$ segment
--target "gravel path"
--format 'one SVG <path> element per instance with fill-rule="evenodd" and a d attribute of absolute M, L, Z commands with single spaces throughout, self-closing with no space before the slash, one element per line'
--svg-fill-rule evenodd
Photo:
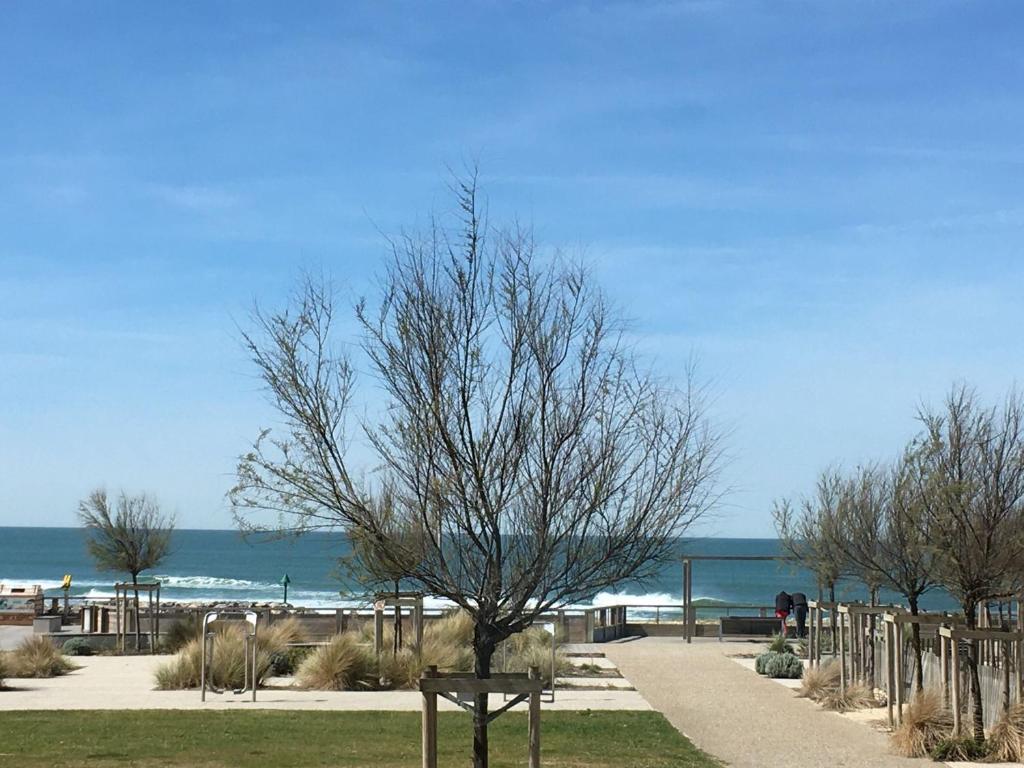
<path fill-rule="evenodd" d="M 830 768 L 923 768 L 931 762 L 894 757 L 887 752 L 887 736 L 862 722 L 821 710 L 812 702 L 796 698 L 790 689 L 754 674 L 725 654 L 757 652 L 759 645 L 695 640 L 689 647 L 678 638 L 646 638 L 601 648 L 653 707 L 663 713 L 672 724 L 703 750 L 738 768 L 819 768 L 826 765 Z"/>

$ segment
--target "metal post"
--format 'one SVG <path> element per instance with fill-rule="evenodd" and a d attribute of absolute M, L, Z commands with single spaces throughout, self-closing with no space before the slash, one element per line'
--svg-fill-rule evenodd
<path fill-rule="evenodd" d="M 257 638 L 257 625 L 255 621 L 253 623 L 253 630 L 251 638 L 252 652 L 252 673 L 251 677 L 252 683 L 252 701 L 255 702 L 258 685 L 257 670 L 257 657 L 258 653 Z"/>
<path fill-rule="evenodd" d="M 686 636 L 686 642 L 690 642 L 693 638 L 693 634 L 696 632 L 696 612 L 693 608 L 693 562 L 691 559 L 689 566 L 686 570 L 686 625 L 687 629 Z"/>

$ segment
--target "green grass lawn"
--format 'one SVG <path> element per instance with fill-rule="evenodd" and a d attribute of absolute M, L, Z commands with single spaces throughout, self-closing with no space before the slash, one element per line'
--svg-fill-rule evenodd
<path fill-rule="evenodd" d="M 39 711 L 0 713 L 0 766 L 35 768 L 134 766 L 149 768 L 168 766 L 212 768 L 290 768 L 302 766 L 417 768 L 420 764 L 420 714 L 411 712 L 151 711 Z M 655 712 L 544 712 L 542 722 L 542 765 L 553 768 L 711 768 L 720 764 L 698 750 Z M 524 713 L 508 713 L 493 723 L 490 731 L 491 765 L 497 768 L 526 765 L 527 725 Z M 467 714 L 441 712 L 439 723 L 439 766 L 469 766 L 471 722 Z"/>

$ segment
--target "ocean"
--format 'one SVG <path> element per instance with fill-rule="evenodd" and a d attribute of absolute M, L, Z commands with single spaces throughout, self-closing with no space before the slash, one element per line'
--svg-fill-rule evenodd
<path fill-rule="evenodd" d="M 286 540 L 244 539 L 237 531 L 199 530 L 174 531 L 171 554 L 159 568 L 143 575 L 161 580 L 161 600 L 189 602 L 206 601 L 274 602 L 283 599 L 282 578 L 286 573 L 290 580 L 288 602 L 294 605 L 325 609 L 358 606 L 361 602 L 348 596 L 358 589 L 342 582 L 336 565 L 348 549 L 342 534 L 314 533 Z M 76 528 L 0 527 L 0 583 L 40 584 L 49 595 L 58 595 L 63 573 L 73 576 L 71 595 L 98 598 L 113 597 L 113 581 L 126 579 L 126 575 L 97 572 L 86 550 L 83 530 Z M 812 598 L 818 594 L 812 575 L 790 563 L 775 561 L 696 561 L 693 572 L 693 596 L 712 609 L 714 604 L 771 605 L 778 591 L 802 591 Z M 618 604 L 677 605 L 682 602 L 681 563 L 671 562 L 662 567 L 656 577 L 644 582 L 624 582 L 615 589 L 599 592 L 577 606 Z M 679 554 L 777 556 L 782 554 L 777 539 L 702 538 L 678 542 Z M 953 609 L 950 597 L 937 591 L 924 597 L 924 607 L 935 610 Z M 842 599 L 864 599 L 867 593 L 856 583 L 842 583 L 836 591 Z"/>

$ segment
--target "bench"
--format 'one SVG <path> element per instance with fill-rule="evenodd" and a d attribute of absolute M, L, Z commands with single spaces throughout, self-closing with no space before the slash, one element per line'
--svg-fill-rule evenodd
<path fill-rule="evenodd" d="M 781 619 L 774 617 L 732 616 L 724 616 L 719 618 L 719 641 L 728 636 L 759 636 L 770 637 L 780 632 Z"/>

